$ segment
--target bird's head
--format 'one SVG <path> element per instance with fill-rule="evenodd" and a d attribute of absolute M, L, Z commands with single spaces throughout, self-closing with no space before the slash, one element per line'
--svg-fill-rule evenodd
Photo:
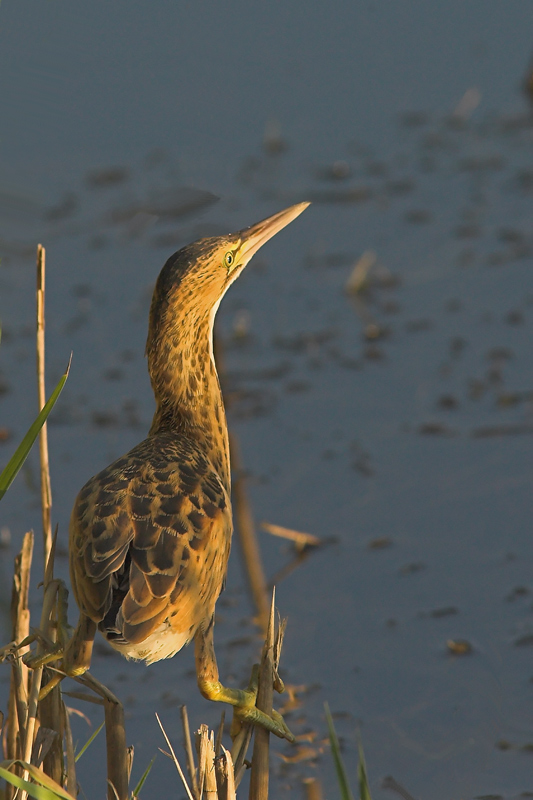
<path fill-rule="evenodd" d="M 202 239 L 184 247 L 168 259 L 158 278 L 152 303 L 151 316 L 152 324 L 162 315 L 169 313 L 182 319 L 186 313 L 193 324 L 209 316 L 213 318 L 222 297 L 256 252 L 271 238 L 292 221 L 308 207 L 309 203 L 301 203 L 290 207 L 249 227 L 235 233 L 222 236 Z"/>

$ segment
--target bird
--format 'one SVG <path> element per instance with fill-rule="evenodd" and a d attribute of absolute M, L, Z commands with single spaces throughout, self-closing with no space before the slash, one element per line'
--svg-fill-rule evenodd
<path fill-rule="evenodd" d="M 72 589 L 80 611 L 79 621 L 63 652 L 62 671 L 70 676 L 80 676 L 90 668 L 94 637 L 98 628 L 112 647 L 127 658 L 150 664 L 173 656 L 194 639 L 197 682 L 203 697 L 231 704 L 239 720 L 260 725 L 283 739 L 294 740 L 279 712 L 268 715 L 256 708 L 256 688 L 232 689 L 220 683 L 214 647 L 213 630 L 215 605 L 225 581 L 232 534 L 230 457 L 227 421 L 213 352 L 213 329 L 215 316 L 223 296 L 255 254 L 270 239 L 302 213 L 310 203 L 296 204 L 240 231 L 227 235 L 201 239 L 182 248 L 167 260 L 157 279 L 150 307 L 146 354 L 156 407 L 148 437 L 89 480 L 77 494 L 69 528 L 69 558 Z"/>

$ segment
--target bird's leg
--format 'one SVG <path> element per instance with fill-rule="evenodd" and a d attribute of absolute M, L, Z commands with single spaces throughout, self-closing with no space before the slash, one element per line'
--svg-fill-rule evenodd
<path fill-rule="evenodd" d="M 69 677 L 76 677 L 83 674 L 89 669 L 91 662 L 93 646 L 97 628 L 96 623 L 90 618 L 84 614 L 80 613 L 79 621 L 65 649 L 63 659 L 63 669 Z"/>
<path fill-rule="evenodd" d="M 273 709 L 271 717 L 256 707 L 259 667 L 254 665 L 250 682 L 245 690 L 227 688 L 220 683 L 213 638 L 214 617 L 205 629 L 199 628 L 195 636 L 195 655 L 198 686 L 202 695 L 209 700 L 228 703 L 234 707 L 234 719 L 241 723 L 250 723 L 261 726 L 280 738 L 284 738 L 291 742 L 295 741 L 294 737 L 287 727 L 281 715 Z"/>

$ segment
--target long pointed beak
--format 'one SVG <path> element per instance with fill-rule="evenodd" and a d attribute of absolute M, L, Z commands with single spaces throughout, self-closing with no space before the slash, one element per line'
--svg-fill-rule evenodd
<path fill-rule="evenodd" d="M 239 232 L 241 242 L 236 260 L 237 266 L 243 268 L 260 248 L 270 239 L 302 213 L 311 203 L 305 202 L 290 207 Z"/>

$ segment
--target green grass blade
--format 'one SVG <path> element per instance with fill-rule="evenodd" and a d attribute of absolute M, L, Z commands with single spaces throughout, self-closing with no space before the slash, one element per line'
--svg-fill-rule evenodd
<path fill-rule="evenodd" d="M 61 800 L 65 796 L 56 793 L 42 786 L 29 782 L 10 772 L 2 767 L 0 767 L 0 777 L 19 789 L 25 790 L 30 797 L 35 798 L 35 800 Z M 72 796 L 66 795 L 70 798 Z"/>
<path fill-rule="evenodd" d="M 329 706 L 326 702 L 324 705 L 326 718 L 328 729 L 331 748 L 337 775 L 341 796 L 341 800 L 354 800 L 348 781 L 347 775 L 341 755 L 339 741 L 334 726 L 333 720 L 330 711 Z"/>
<path fill-rule="evenodd" d="M 151 770 L 157 756 L 154 756 L 148 765 L 146 769 L 140 779 L 137 785 L 133 791 L 133 797 L 137 797 L 139 794 Z"/>
<path fill-rule="evenodd" d="M 82 748 L 79 753 L 76 754 L 75 759 L 76 764 L 78 761 L 89 747 L 103 728 L 105 724 L 105 720 L 93 733 Z"/>
<path fill-rule="evenodd" d="M 358 776 L 359 790 L 360 800 L 372 800 L 367 776 L 366 765 L 363 748 L 360 736 L 358 736 L 358 747 L 359 759 L 357 772 Z"/>
<path fill-rule="evenodd" d="M 32 779 L 41 786 L 49 791 L 51 797 L 60 798 L 63 800 L 73 800 L 71 795 L 67 792 L 56 782 L 52 778 L 48 776 L 39 768 L 21 759 L 5 760 L 0 763 L 0 769 L 7 770 L 14 765 L 18 765 L 28 772 Z M 13 773 L 8 774 L 13 775 Z M 29 785 L 34 786 L 34 784 Z"/>
<path fill-rule="evenodd" d="M 45 405 L 33 423 L 24 437 L 21 443 L 0 475 L 0 500 L 2 499 L 11 484 L 24 463 L 43 425 L 56 402 L 63 388 L 69 373 L 71 360 L 70 359 L 66 372 L 61 378 Z"/>

